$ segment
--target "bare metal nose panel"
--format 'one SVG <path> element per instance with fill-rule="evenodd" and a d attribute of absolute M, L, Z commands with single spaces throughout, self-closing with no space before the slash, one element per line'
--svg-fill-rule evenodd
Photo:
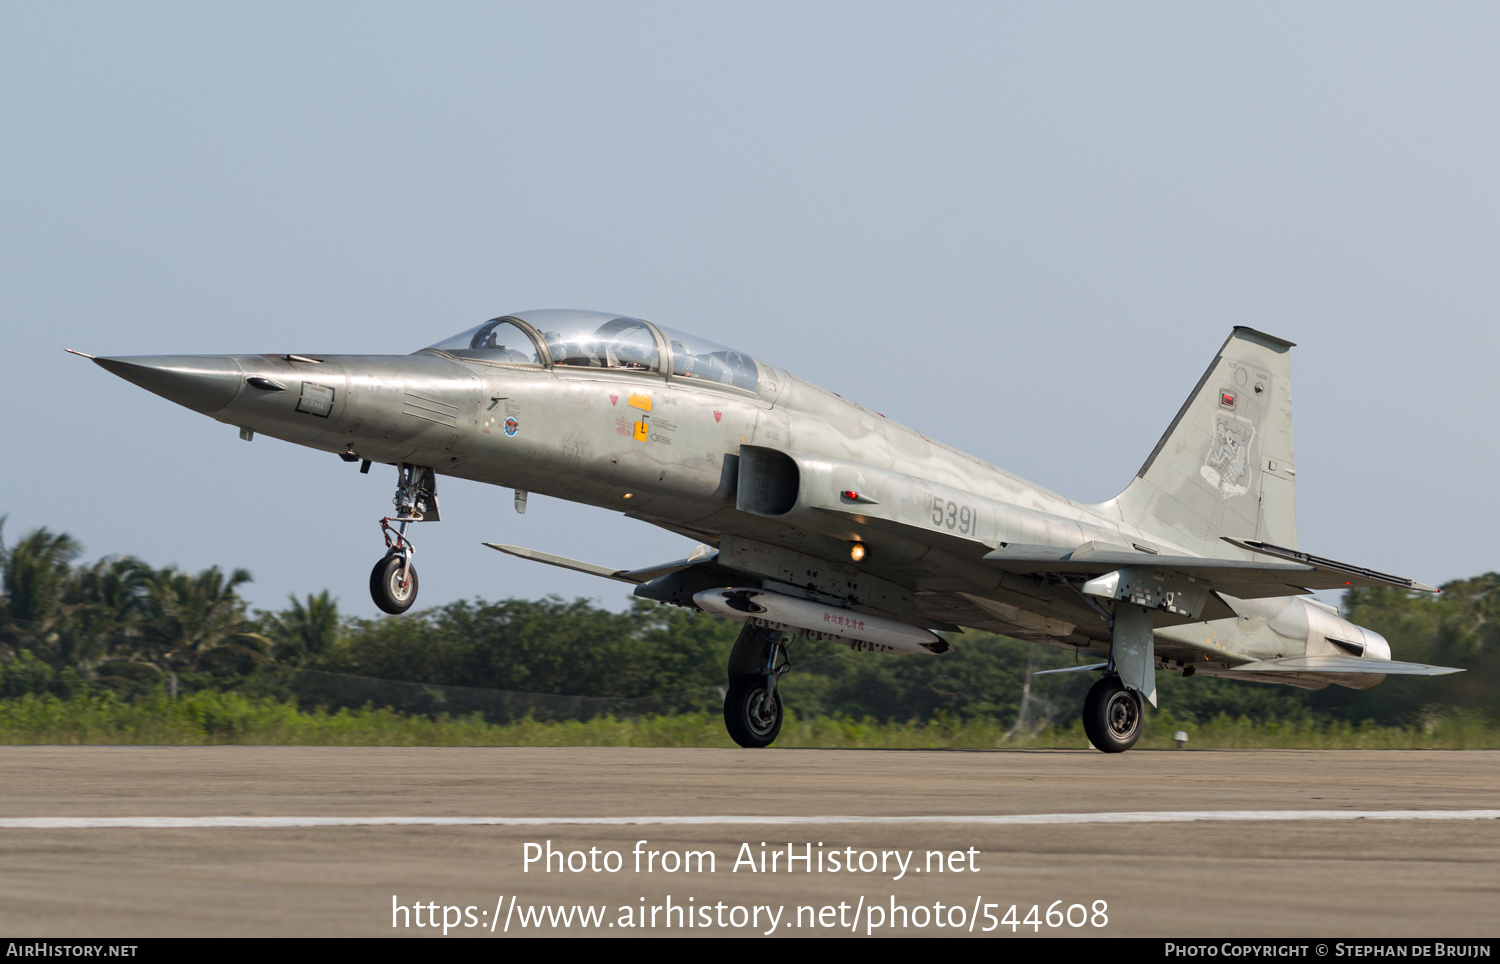
<path fill-rule="evenodd" d="M 108 371 L 165 398 L 203 414 L 210 414 L 224 408 L 234 400 L 243 385 L 244 373 L 236 360 L 228 356 L 129 356 L 125 357 L 100 357 L 93 360 Z"/>

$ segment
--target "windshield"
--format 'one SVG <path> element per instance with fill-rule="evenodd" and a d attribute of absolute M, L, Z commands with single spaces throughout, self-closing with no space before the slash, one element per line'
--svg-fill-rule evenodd
<path fill-rule="evenodd" d="M 752 357 L 706 340 L 669 329 L 661 328 L 672 349 L 673 376 L 689 380 L 695 379 L 730 385 L 756 392 L 758 386 L 758 375 L 756 363 Z"/>
<path fill-rule="evenodd" d="M 444 351 L 457 356 L 507 364 L 541 365 L 542 361 L 537 347 L 530 336 L 519 326 L 502 318 L 497 318 L 429 347 Z"/>

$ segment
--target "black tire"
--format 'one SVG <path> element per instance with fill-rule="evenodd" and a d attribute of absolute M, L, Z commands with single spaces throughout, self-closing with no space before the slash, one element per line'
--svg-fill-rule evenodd
<path fill-rule="evenodd" d="M 765 676 L 760 675 L 746 675 L 733 680 L 729 686 L 724 705 L 724 717 L 728 733 L 739 746 L 749 748 L 762 748 L 773 742 L 779 733 L 783 720 L 783 709 L 779 692 L 772 698 L 769 712 L 762 712 L 762 703 L 766 688 Z"/>
<path fill-rule="evenodd" d="M 1082 719 L 1086 735 L 1095 748 L 1107 753 L 1118 753 L 1130 749 L 1139 739 L 1144 727 L 1144 708 L 1140 696 L 1124 687 L 1116 676 L 1101 678 L 1090 690 L 1085 700 Z"/>
<path fill-rule="evenodd" d="M 388 614 L 399 615 L 411 608 L 417 596 L 418 580 L 414 566 L 406 567 L 410 578 L 404 586 L 401 580 L 403 561 L 400 555 L 388 555 L 377 562 L 370 575 L 370 589 L 372 598 L 377 607 Z"/>

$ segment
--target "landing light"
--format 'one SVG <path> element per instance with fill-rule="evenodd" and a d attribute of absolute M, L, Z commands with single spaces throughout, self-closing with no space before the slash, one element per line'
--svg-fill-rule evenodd
<path fill-rule="evenodd" d="M 853 561 L 858 562 L 862 561 L 865 557 L 867 553 L 866 547 L 861 543 L 855 542 L 850 549 L 850 556 Z"/>
<path fill-rule="evenodd" d="M 628 492 L 623 495 L 623 499 L 629 499 L 633 498 L 633 493 L 628 493 Z"/>

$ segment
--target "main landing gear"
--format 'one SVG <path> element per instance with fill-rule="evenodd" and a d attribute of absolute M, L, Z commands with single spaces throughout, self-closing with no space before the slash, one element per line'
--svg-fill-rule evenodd
<path fill-rule="evenodd" d="M 412 561 L 415 549 L 406 531 L 412 522 L 439 521 L 434 472 L 429 468 L 400 463 L 398 467 L 398 482 L 393 503 L 396 509 L 396 516 L 381 518 L 380 524 L 387 548 L 386 554 L 375 564 L 370 577 L 371 596 L 378 608 L 389 614 L 398 615 L 410 609 L 417 597 L 418 579 Z"/>
<path fill-rule="evenodd" d="M 1110 617 L 1111 645 L 1110 657 L 1104 677 L 1094 684 L 1085 698 L 1082 720 L 1086 735 L 1093 746 L 1106 753 L 1118 753 L 1130 749 L 1140 737 L 1144 724 L 1144 705 L 1147 700 L 1156 705 L 1154 634 L 1151 614 L 1142 607 L 1118 601 Z"/>
<path fill-rule="evenodd" d="M 1082 719 L 1085 732 L 1091 744 L 1102 752 L 1117 753 L 1130 749 L 1137 741 L 1143 729 L 1144 717 L 1143 701 L 1137 693 L 1125 687 L 1117 676 L 1105 676 L 1096 682 L 1086 695 Z"/>
<path fill-rule="evenodd" d="M 765 747 L 775 740 L 783 723 L 784 709 L 778 689 L 779 678 L 790 669 L 784 633 L 746 623 L 741 631 L 729 658 L 729 684 L 724 704 L 724 718 L 728 733 L 738 745 L 748 748 Z"/>

